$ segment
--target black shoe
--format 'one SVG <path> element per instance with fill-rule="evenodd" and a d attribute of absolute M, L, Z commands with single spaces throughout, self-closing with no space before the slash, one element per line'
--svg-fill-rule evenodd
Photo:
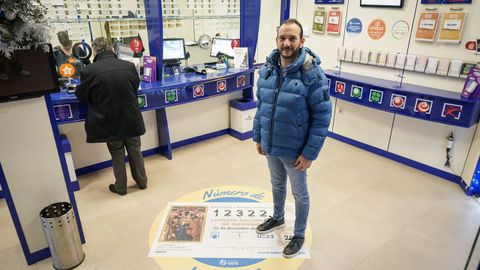
<path fill-rule="evenodd" d="M 256 231 L 259 234 L 263 234 L 268 233 L 278 228 L 281 228 L 285 226 L 285 222 L 283 217 L 281 220 L 276 220 L 272 217 L 266 219 L 266 221 L 261 224 L 257 226 Z"/>
<path fill-rule="evenodd" d="M 302 247 L 304 243 L 305 239 L 304 237 L 293 236 L 291 240 L 288 244 L 284 249 L 282 254 L 283 254 L 284 257 L 289 258 L 296 256 L 301 250 Z"/>
<path fill-rule="evenodd" d="M 139 189 L 143 190 L 147 188 L 147 184 L 141 185 L 138 181 L 134 179 L 134 180 L 136 183 Z"/>
<path fill-rule="evenodd" d="M 110 184 L 109 186 L 109 190 L 113 193 L 119 194 L 119 195 L 123 196 L 127 194 L 126 190 L 125 192 L 120 192 L 115 189 L 115 185 L 114 184 Z"/>

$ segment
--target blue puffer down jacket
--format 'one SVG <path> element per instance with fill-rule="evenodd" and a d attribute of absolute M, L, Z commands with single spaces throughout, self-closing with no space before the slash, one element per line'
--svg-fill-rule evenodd
<path fill-rule="evenodd" d="M 260 71 L 257 86 L 257 109 L 253 126 L 253 140 L 261 145 L 264 151 L 269 155 L 296 159 L 301 155 L 308 160 L 316 160 L 326 137 L 331 115 L 331 105 L 327 79 L 319 65 L 321 61 L 318 56 L 309 49 L 303 47 L 294 63 L 286 67 L 282 73 L 279 63 L 279 50 L 274 50 Z"/>

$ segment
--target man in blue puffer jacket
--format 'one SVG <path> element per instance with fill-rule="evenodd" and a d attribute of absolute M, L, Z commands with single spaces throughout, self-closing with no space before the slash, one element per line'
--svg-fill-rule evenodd
<path fill-rule="evenodd" d="M 309 209 L 309 197 L 307 185 L 306 172 L 313 160 L 317 158 L 326 137 L 331 115 L 331 106 L 328 89 L 327 79 L 319 65 L 320 61 L 319 57 L 308 48 L 303 47 L 304 41 L 302 25 L 295 18 L 284 21 L 278 30 L 276 41 L 278 49 L 273 51 L 260 71 L 257 86 L 257 110 L 254 121 L 253 136 L 258 153 L 266 156 L 270 172 L 274 205 L 274 212 L 273 216 L 257 227 L 257 233 L 263 234 L 285 226 L 284 215 L 287 175 L 290 180 L 295 202 L 295 209 L 296 217 L 293 237 L 283 251 L 283 256 L 288 258 L 297 255 L 303 246 Z"/>

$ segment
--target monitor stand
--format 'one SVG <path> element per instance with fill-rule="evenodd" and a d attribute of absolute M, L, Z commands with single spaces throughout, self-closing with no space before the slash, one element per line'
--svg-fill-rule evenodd
<path fill-rule="evenodd" d="M 181 64 L 180 60 L 164 60 L 163 65 L 163 77 L 165 77 L 177 75 L 181 72 L 180 64 L 181 66 Z"/>

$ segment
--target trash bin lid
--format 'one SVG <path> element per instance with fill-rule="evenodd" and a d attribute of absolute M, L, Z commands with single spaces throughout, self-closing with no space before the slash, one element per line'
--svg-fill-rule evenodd
<path fill-rule="evenodd" d="M 41 210 L 40 215 L 41 218 L 56 218 L 61 216 L 65 214 L 71 209 L 72 209 L 72 205 L 68 202 L 58 202 L 49 205 Z"/>

